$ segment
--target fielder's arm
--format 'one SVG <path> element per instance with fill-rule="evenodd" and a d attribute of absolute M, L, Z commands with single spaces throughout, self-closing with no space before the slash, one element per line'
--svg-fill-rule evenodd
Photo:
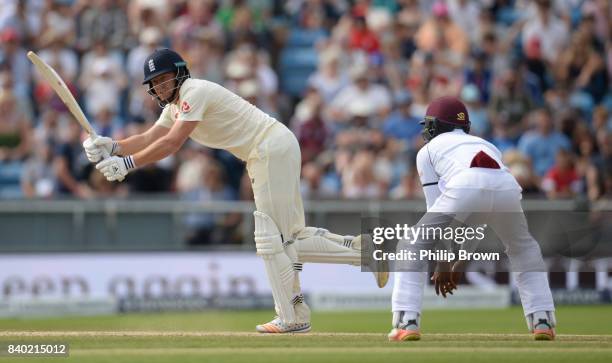
<path fill-rule="evenodd" d="M 142 134 L 134 135 L 122 140 L 117 141 L 119 148 L 118 155 L 132 155 L 144 149 L 148 146 L 152 144 L 163 136 L 167 135 L 170 129 L 159 125 L 155 125 Z"/>
<path fill-rule="evenodd" d="M 198 121 L 181 121 L 179 122 L 175 122 L 171 129 L 163 136 L 142 150 L 132 155 L 134 164 L 138 167 L 161 160 L 170 155 L 178 151 L 198 124 Z"/>

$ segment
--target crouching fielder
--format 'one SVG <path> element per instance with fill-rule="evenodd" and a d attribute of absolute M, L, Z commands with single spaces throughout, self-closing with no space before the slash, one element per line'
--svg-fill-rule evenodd
<path fill-rule="evenodd" d="M 423 136 L 428 143 L 417 153 L 417 167 L 426 198 L 427 211 L 417 226 L 443 224 L 457 220 L 461 222 L 471 221 L 470 225 L 485 224 L 501 239 L 513 270 L 517 272 L 517 284 L 528 327 L 537 340 L 553 340 L 555 322 L 554 305 L 540 248 L 529 232 L 521 204 L 521 188 L 501 161 L 501 153 L 495 146 L 480 138 L 469 135 L 470 122 L 466 108 L 457 98 L 443 97 L 432 101 L 428 108 L 423 122 Z M 420 340 L 420 319 L 423 290 L 427 276 L 426 263 L 417 260 L 406 264 L 396 275 L 392 299 L 393 328 L 389 336 L 389 340 Z M 457 261 L 451 271 L 436 272 L 432 279 L 436 281 L 436 291 L 441 291 L 444 296 L 456 287 Z M 433 241 L 418 240 L 413 244 L 399 242 L 399 248 L 432 249 Z"/>
<path fill-rule="evenodd" d="M 162 159 L 176 152 L 188 138 L 208 147 L 224 149 L 246 162 L 247 171 L 250 177 L 255 200 L 255 239 L 257 254 L 263 258 L 274 299 L 277 317 L 268 323 L 257 326 L 257 331 L 264 333 L 306 332 L 310 330 L 310 311 L 301 293 L 298 275 L 304 262 L 334 263 L 360 265 L 361 237 L 335 235 L 327 230 L 306 226 L 299 185 L 300 181 L 301 155 L 298 143 L 292 132 L 282 124 L 230 91 L 213 82 L 190 78 L 186 64 L 179 54 L 168 49 L 154 51 L 146 60 L 144 66 L 144 84 L 149 86 L 148 92 L 156 99 L 163 110 L 158 121 L 145 133 L 117 141 L 104 137 L 84 140 L 84 148 L 90 161 L 99 162 L 96 166 L 109 181 L 121 181 L 133 169 Z M 384 286 L 388 278 L 388 272 L 374 273 L 380 287 Z M 102 161 L 103 149 L 113 156 Z"/>

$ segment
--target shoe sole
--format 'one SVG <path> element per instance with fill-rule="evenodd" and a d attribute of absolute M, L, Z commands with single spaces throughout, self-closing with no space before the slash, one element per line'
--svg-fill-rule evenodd
<path fill-rule="evenodd" d="M 537 341 L 550 341 L 554 340 L 554 336 L 552 332 L 546 331 L 542 331 L 544 332 L 535 332 L 534 335 L 534 339 Z"/>
<path fill-rule="evenodd" d="M 256 328 L 257 333 L 268 334 L 281 334 L 302 333 L 306 333 L 311 331 L 311 327 L 309 324 L 309 326 L 299 329 L 284 331 L 275 331 L 265 330 L 267 328 L 263 328 L 264 330 L 260 330 Z"/>
<path fill-rule="evenodd" d="M 421 339 L 421 336 L 419 332 L 415 332 L 413 331 L 411 332 L 406 331 L 398 333 L 395 337 L 389 337 L 389 341 L 417 341 Z"/>

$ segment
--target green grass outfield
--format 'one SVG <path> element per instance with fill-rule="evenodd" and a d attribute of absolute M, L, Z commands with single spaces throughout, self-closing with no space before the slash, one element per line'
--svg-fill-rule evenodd
<path fill-rule="evenodd" d="M 346 313 L 314 312 L 313 317 L 313 332 L 308 334 L 278 336 L 252 334 L 254 325 L 272 318 L 269 311 L 231 312 L 227 311 L 175 314 L 133 314 L 117 316 L 41 319 L 0 319 L 0 343 L 66 342 L 70 344 L 70 358 L 1 357 L 0 361 L 37 362 L 174 362 L 358 362 L 522 362 L 570 362 L 575 363 L 598 362 L 612 362 L 612 306 L 582 306 L 578 307 L 561 307 L 556 314 L 559 321 L 558 340 L 551 342 L 532 341 L 519 308 L 500 310 L 486 310 L 426 311 L 422 320 L 423 338 L 420 342 L 391 343 L 385 339 L 390 326 L 390 314 L 386 312 L 354 312 Z"/>

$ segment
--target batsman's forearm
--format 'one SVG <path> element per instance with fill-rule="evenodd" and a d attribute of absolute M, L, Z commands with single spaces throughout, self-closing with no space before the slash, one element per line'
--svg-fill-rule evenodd
<path fill-rule="evenodd" d="M 181 147 L 167 138 L 161 138 L 156 141 L 152 144 L 147 147 L 143 150 L 133 155 L 133 160 L 136 167 L 140 167 L 150 163 L 156 162 L 163 159 L 176 152 Z"/>
<path fill-rule="evenodd" d="M 151 142 L 148 137 L 144 134 L 138 134 L 140 135 L 135 135 L 122 140 L 118 141 L 119 150 L 118 155 L 131 155 L 136 153 L 142 150 L 148 146 Z"/>

